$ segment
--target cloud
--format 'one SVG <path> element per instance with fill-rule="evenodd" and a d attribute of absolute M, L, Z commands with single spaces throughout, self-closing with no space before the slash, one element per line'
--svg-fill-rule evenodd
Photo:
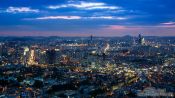
<path fill-rule="evenodd" d="M 161 23 L 161 24 L 166 25 L 175 25 L 175 22 L 170 21 L 170 22 Z"/>
<path fill-rule="evenodd" d="M 36 13 L 40 11 L 37 9 L 32 9 L 29 7 L 8 7 L 5 11 L 5 12 L 12 13 L 26 13 L 31 12 Z"/>
<path fill-rule="evenodd" d="M 160 25 L 154 27 L 168 28 L 175 28 L 175 24 L 171 24 L 173 25 Z"/>
<path fill-rule="evenodd" d="M 127 18 L 126 17 L 122 17 L 110 16 L 94 16 L 96 17 L 93 16 L 91 17 L 85 17 L 88 19 L 111 19 L 122 20 L 126 20 Z"/>
<path fill-rule="evenodd" d="M 35 19 L 39 20 L 43 20 L 56 19 L 64 19 L 68 20 L 77 19 L 81 19 L 81 17 L 79 16 L 48 16 L 44 17 L 39 17 Z"/>
<path fill-rule="evenodd" d="M 47 7 L 50 9 L 54 9 L 65 8 L 71 7 L 79 9 L 88 10 L 95 10 L 100 9 L 100 10 L 104 9 L 108 10 L 106 9 L 110 10 L 114 10 L 121 9 L 121 7 L 117 6 L 113 6 L 105 4 L 107 3 L 97 2 L 86 2 L 80 1 L 82 2 L 68 2 L 68 4 L 56 5 L 52 5 Z"/>
<path fill-rule="evenodd" d="M 46 16 L 44 17 L 30 18 L 26 18 L 23 20 L 53 20 L 60 19 L 69 20 L 82 19 L 104 19 L 113 20 L 111 19 L 116 20 L 114 19 L 119 20 L 125 20 L 129 18 L 123 17 L 109 16 L 92 16 L 88 17 L 76 16 Z"/>
<path fill-rule="evenodd" d="M 105 29 L 114 30 L 132 30 L 130 31 L 135 30 L 149 29 L 153 29 L 154 27 L 154 29 L 167 28 L 175 28 L 175 25 L 152 25 L 144 26 L 140 26 L 134 25 L 136 26 L 131 26 L 117 25 L 107 25 L 106 24 Z"/>
<path fill-rule="evenodd" d="M 126 26 L 118 25 L 110 25 L 109 27 L 108 25 L 106 29 L 117 30 L 122 30 L 128 28 Z"/>

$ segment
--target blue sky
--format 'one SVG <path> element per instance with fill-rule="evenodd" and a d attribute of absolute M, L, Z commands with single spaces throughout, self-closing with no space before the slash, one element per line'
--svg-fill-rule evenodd
<path fill-rule="evenodd" d="M 112 36 L 137 35 L 140 33 L 147 36 L 175 36 L 175 0 L 0 0 L 0 35 L 3 36 L 87 36 L 91 35 L 98 36 Z"/>

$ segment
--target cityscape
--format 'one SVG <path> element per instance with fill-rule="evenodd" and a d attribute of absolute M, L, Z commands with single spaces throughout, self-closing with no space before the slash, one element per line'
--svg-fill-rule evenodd
<path fill-rule="evenodd" d="M 0 98 L 165 98 L 175 98 L 175 5 L 175 0 L 0 0 Z"/>
<path fill-rule="evenodd" d="M 95 97 L 99 98 L 110 97 L 125 97 L 164 96 L 173 97 L 175 90 L 175 37 L 143 37 L 141 34 L 137 37 L 126 36 L 122 37 L 95 37 L 92 35 L 88 37 L 40 37 L 1 37 L 0 40 L 0 76 L 1 76 L 0 85 L 1 97 L 10 97 L 31 98 L 42 97 L 79 98 L 88 98 Z"/>

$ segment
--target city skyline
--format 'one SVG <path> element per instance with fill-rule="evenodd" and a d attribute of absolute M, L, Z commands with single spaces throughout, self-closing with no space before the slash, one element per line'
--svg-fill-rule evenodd
<path fill-rule="evenodd" d="M 174 18 L 175 9 L 174 5 L 175 1 L 171 0 L 136 0 L 134 3 L 133 0 L 51 0 L 53 1 L 45 0 L 36 0 L 38 1 L 30 0 L 0 0 L 0 36 L 81 36 L 91 36 L 89 35 L 98 36 L 123 36 L 127 35 L 136 36 L 140 33 L 145 36 L 175 36 L 175 16 Z"/>
<path fill-rule="evenodd" d="M 174 98 L 175 96 L 175 5 L 175 0 L 0 0 L 0 98 L 143 98 L 161 97 Z"/>
<path fill-rule="evenodd" d="M 136 37 L 98 37 L 89 36 L 88 38 L 82 37 L 13 37 L 0 37 L 0 96 L 4 98 L 36 98 L 40 97 L 49 98 L 88 98 L 126 98 L 134 97 L 132 98 L 149 97 L 163 97 L 174 98 L 175 93 L 175 37 L 147 37 L 140 35 Z"/>

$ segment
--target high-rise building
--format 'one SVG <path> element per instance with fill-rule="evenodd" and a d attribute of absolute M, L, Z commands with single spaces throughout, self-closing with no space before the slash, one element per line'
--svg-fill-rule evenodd
<path fill-rule="evenodd" d="M 93 39 L 93 35 L 90 36 L 92 42 Z"/>
<path fill-rule="evenodd" d="M 35 53 L 34 49 L 31 49 L 30 52 L 28 63 L 28 65 L 37 65 L 38 63 L 36 61 Z"/>
<path fill-rule="evenodd" d="M 47 60 L 46 62 L 46 50 L 40 50 L 39 55 L 39 62 L 37 63 L 42 64 L 46 64 Z"/>
<path fill-rule="evenodd" d="M 56 51 L 53 49 L 49 50 L 47 50 L 46 53 L 46 57 L 47 61 L 46 59 L 47 63 L 46 61 L 47 64 L 52 64 L 50 65 L 55 64 L 56 58 Z"/>
<path fill-rule="evenodd" d="M 145 40 L 143 36 L 140 34 L 139 33 L 138 40 L 138 44 L 140 45 L 144 45 L 145 44 Z"/>
<path fill-rule="evenodd" d="M 1 43 L 0 48 L 0 54 L 2 57 L 6 57 L 8 54 L 7 45 L 6 47 L 5 43 Z"/>
<path fill-rule="evenodd" d="M 88 40 L 88 45 L 91 46 L 92 46 L 93 40 L 92 42 L 93 38 L 93 35 L 90 35 L 90 38 Z"/>
<path fill-rule="evenodd" d="M 23 62 L 21 63 L 26 64 L 27 64 L 27 61 L 29 52 L 29 48 L 28 47 L 24 47 L 23 50 Z"/>
<path fill-rule="evenodd" d="M 0 58 L 2 55 L 2 47 L 3 49 L 2 45 L 3 46 L 1 42 L 0 44 Z"/>

